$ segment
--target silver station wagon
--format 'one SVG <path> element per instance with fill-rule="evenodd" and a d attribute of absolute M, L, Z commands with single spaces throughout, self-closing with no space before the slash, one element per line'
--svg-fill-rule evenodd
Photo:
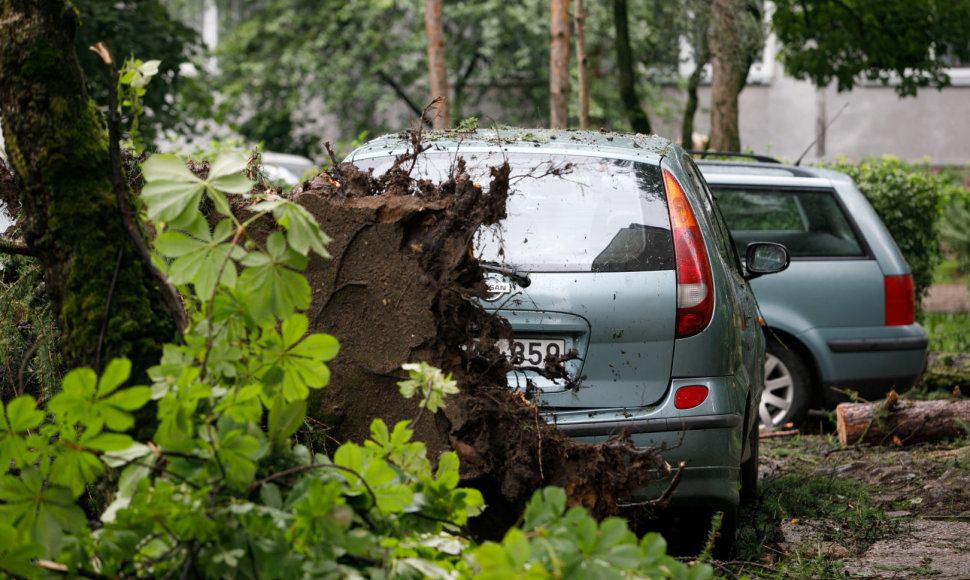
<path fill-rule="evenodd" d="M 577 440 L 599 443 L 627 431 L 637 446 L 669 445 L 666 457 L 673 466 L 683 459 L 687 466 L 670 506 L 724 512 L 721 547 L 733 543 L 740 489 L 752 494 L 757 483 L 758 409 L 763 382 L 765 340 L 749 278 L 785 269 L 789 255 L 781 244 L 763 243 L 746 246 L 746 270 L 711 194 L 690 156 L 679 146 L 656 136 L 571 131 L 482 129 L 472 133 L 435 133 L 414 172 L 436 181 L 462 156 L 473 179 L 488 184 L 488 169 L 509 161 L 513 173 L 507 220 L 479 232 L 473 248 L 489 274 L 490 297 L 482 305 L 510 320 L 515 341 L 507 346 L 510 356 L 524 367 L 537 366 L 548 357 L 575 350 L 579 356 L 566 364 L 572 380 L 554 382 L 525 369 L 509 374 L 510 387 L 521 389 L 540 405 L 546 419 Z M 374 140 L 353 153 L 347 160 L 381 174 L 409 145 L 398 135 Z M 660 479 L 648 489 L 639 489 L 630 500 L 656 499 L 669 483 Z"/>
<path fill-rule="evenodd" d="M 761 161 L 726 161 L 702 160 L 697 163 L 715 195 L 741 252 L 751 242 L 772 241 L 784 244 L 790 250 L 792 265 L 781 274 L 751 282 L 766 323 L 767 342 L 766 385 L 760 408 L 761 423 L 770 427 L 803 422 L 809 409 L 833 405 L 853 392 L 868 400 L 878 400 L 891 389 L 903 390 L 913 385 L 925 369 L 928 339 L 925 331 L 915 320 L 915 299 L 911 273 L 894 240 L 870 204 L 847 175 L 832 170 Z"/>

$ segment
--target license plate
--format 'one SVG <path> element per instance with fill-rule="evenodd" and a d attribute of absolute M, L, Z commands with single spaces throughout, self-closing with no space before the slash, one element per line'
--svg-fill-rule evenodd
<path fill-rule="evenodd" d="M 510 343 L 504 340 L 497 341 L 496 345 L 510 360 L 514 365 L 527 366 L 541 366 L 548 356 L 561 357 L 566 351 L 566 342 L 562 339 L 515 339 Z"/>

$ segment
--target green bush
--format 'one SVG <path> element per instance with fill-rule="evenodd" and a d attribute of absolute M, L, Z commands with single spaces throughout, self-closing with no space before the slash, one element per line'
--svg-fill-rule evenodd
<path fill-rule="evenodd" d="M 961 190 L 961 195 L 951 196 L 942 219 L 940 232 L 942 241 L 946 246 L 947 253 L 953 258 L 957 265 L 957 273 L 961 275 L 970 274 L 970 195 L 965 191 Z"/>
<path fill-rule="evenodd" d="M 939 223 L 943 207 L 955 187 L 940 176 L 890 157 L 885 156 L 880 158 L 869 158 L 860 163 L 851 163 L 842 158 L 831 167 L 850 176 L 868 199 L 891 233 L 912 271 L 915 290 L 918 301 L 922 299 L 933 280 L 935 268 L 942 258 L 939 230 Z"/>

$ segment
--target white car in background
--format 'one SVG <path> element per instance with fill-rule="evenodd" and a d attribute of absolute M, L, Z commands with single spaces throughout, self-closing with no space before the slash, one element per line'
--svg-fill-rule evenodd
<path fill-rule="evenodd" d="M 289 186 L 293 186 L 302 181 L 308 174 L 314 170 L 315 165 L 313 161 L 306 157 L 300 155 L 272 152 L 260 152 L 260 158 L 264 176 L 270 181 L 284 183 Z"/>

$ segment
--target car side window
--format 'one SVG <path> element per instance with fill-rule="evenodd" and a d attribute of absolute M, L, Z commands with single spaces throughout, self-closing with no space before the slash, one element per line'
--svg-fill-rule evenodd
<path fill-rule="evenodd" d="M 693 161 L 688 156 L 684 158 L 686 171 L 696 189 L 701 193 L 703 209 L 713 227 L 719 251 L 726 262 L 734 266 L 738 273 L 743 275 L 740 258 L 734 246 L 729 228 L 718 208 L 717 202 Z"/>
<path fill-rule="evenodd" d="M 717 189 L 719 203 L 739 249 L 754 241 L 769 241 L 785 244 L 793 258 L 839 258 L 862 257 L 866 255 L 864 248 L 844 211 L 831 190 L 788 189 L 776 188 L 726 188 Z"/>

